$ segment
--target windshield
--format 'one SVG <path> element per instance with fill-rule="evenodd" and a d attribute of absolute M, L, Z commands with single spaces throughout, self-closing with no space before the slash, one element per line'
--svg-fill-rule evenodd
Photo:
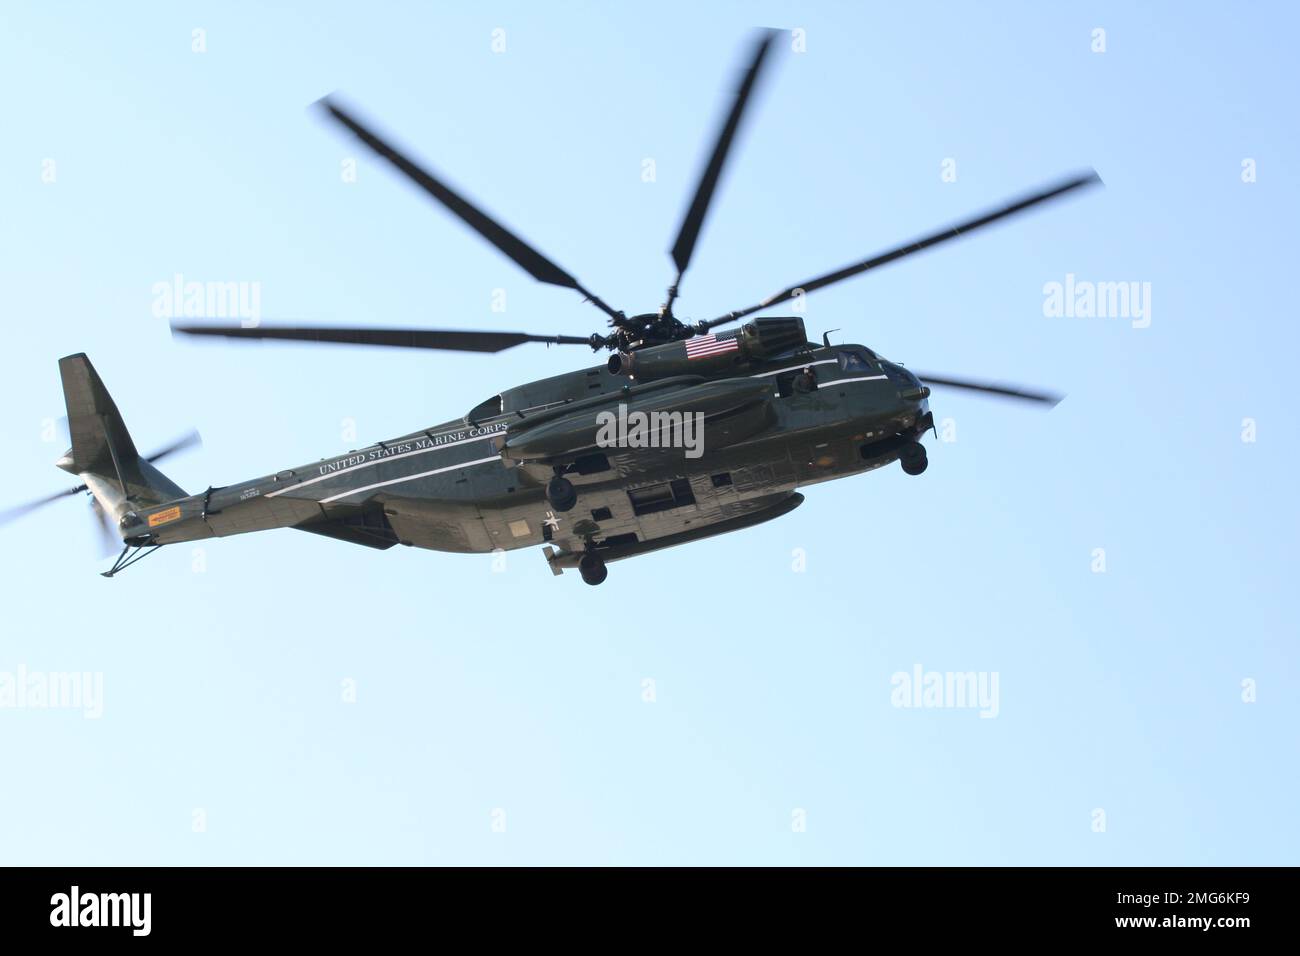
<path fill-rule="evenodd" d="M 868 350 L 859 348 L 836 350 L 840 369 L 846 372 L 872 372 L 877 370 L 874 358 Z"/>

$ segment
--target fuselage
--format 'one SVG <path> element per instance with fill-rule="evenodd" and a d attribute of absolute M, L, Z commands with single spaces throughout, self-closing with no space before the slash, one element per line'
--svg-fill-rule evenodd
<path fill-rule="evenodd" d="M 565 549 L 594 541 L 649 542 L 763 511 L 804 486 L 867 471 L 897 459 L 904 443 L 913 442 L 930 425 L 926 390 L 912 375 L 861 346 L 809 346 L 766 360 L 740 362 L 706 376 L 676 376 L 653 386 L 600 366 L 524 384 L 481 403 L 466 416 L 371 446 L 123 515 L 121 532 L 126 540 L 162 544 L 283 527 L 300 528 L 380 548 L 396 543 L 449 552 L 490 552 L 553 542 Z M 608 445 L 585 457 L 599 465 L 568 471 L 581 499 L 574 510 L 558 513 L 543 496 L 546 479 L 563 461 L 510 459 L 512 436 L 545 420 L 580 430 L 601 411 L 613 414 L 618 405 L 637 402 L 673 409 L 675 397 L 707 392 L 699 383 L 730 381 L 724 391 L 745 394 L 747 403 L 703 418 L 703 447 L 691 450 Z"/>

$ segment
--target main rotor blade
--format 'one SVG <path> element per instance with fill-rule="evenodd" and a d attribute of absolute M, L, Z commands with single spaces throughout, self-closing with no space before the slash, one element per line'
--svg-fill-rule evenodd
<path fill-rule="evenodd" d="M 529 342 L 593 345 L 593 336 L 549 336 L 512 332 L 289 326 L 244 326 L 172 325 L 173 332 L 187 335 L 269 340 L 301 341 L 493 353 Z"/>
<path fill-rule="evenodd" d="M 693 199 L 682 221 L 677 238 L 671 250 L 671 256 L 677 268 L 677 277 L 669 291 L 669 306 L 677 294 L 677 287 L 689 264 L 712 198 L 729 151 L 744 114 L 745 108 L 761 72 L 763 64 L 778 31 L 765 29 L 757 37 L 751 63 L 743 76 L 730 112 L 719 130 L 712 154 L 700 177 Z"/>
<path fill-rule="evenodd" d="M 329 115 L 347 128 L 376 153 L 386 160 L 539 281 L 576 290 L 612 318 L 620 314 L 580 284 L 577 279 L 447 185 L 385 140 L 354 116 L 327 97 L 317 102 Z"/>
<path fill-rule="evenodd" d="M 1081 188 L 1101 184 L 1101 179 L 1094 170 L 1088 170 L 1037 192 L 1015 199 L 975 217 L 945 228 L 857 263 L 813 279 L 788 287 L 757 304 L 704 323 L 705 328 L 711 328 L 740 318 L 795 297 L 796 293 L 808 293 L 887 264 L 944 242 L 961 236 Z"/>
<path fill-rule="evenodd" d="M 0 526 L 7 524 L 62 498 L 87 491 L 85 484 L 68 489 L 7 509 L 0 511 Z"/>
<path fill-rule="evenodd" d="M 192 430 L 150 455 L 145 459 L 151 463 L 155 463 L 175 454 L 193 447 L 202 445 L 202 439 L 197 430 Z"/>
<path fill-rule="evenodd" d="M 954 378 L 913 371 L 916 376 L 925 384 L 969 390 L 1003 397 L 1035 402 L 1053 407 L 1063 400 L 1064 396 L 1004 383 Z"/>

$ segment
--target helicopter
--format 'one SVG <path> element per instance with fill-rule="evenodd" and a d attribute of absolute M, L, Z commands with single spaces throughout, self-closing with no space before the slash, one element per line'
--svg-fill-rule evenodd
<path fill-rule="evenodd" d="M 1037 389 L 913 371 L 863 346 L 811 342 L 799 315 L 754 315 L 1102 182 L 1091 169 L 827 274 L 791 285 L 752 305 L 706 320 L 685 320 L 675 313 L 679 292 L 737 132 L 779 33 L 769 29 L 757 35 L 747 65 L 669 253 L 677 272 L 659 309 L 630 315 L 615 308 L 332 97 L 318 101 L 321 111 L 537 280 L 577 292 L 606 316 L 607 330 L 583 336 L 494 331 L 290 325 L 172 324 L 175 335 L 496 353 L 522 344 L 573 345 L 611 354 L 600 364 L 504 389 L 454 419 L 344 454 L 191 495 L 165 477 L 153 463 L 193 442 L 187 438 L 154 455 L 140 456 L 111 396 L 84 353 L 59 360 L 72 446 L 56 465 L 80 477 L 83 484 L 0 515 L 7 520 L 65 495 L 86 491 L 122 545 L 108 578 L 165 545 L 277 528 L 292 528 L 375 549 L 407 546 L 447 552 L 488 553 L 540 545 L 554 575 L 574 568 L 588 585 L 603 583 L 611 562 L 757 525 L 788 514 L 804 501 L 801 488 L 899 463 L 908 475 L 921 475 L 929 465 L 922 437 L 936 427 L 929 403 L 932 387 L 961 389 L 1051 407 L 1061 396 Z"/>

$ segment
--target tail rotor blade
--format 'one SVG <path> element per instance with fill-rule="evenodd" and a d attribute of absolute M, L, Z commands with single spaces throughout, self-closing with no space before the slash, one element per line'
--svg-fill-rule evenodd
<path fill-rule="evenodd" d="M 67 497 L 87 492 L 88 488 L 84 483 L 10 508 L 0 510 L 0 526 L 4 526 L 46 506 Z M 148 462 L 156 462 L 193 447 L 201 445 L 201 438 L 197 430 L 192 430 L 147 457 Z M 105 540 L 102 534 L 98 537 L 113 544 L 113 554 L 117 550 L 120 544 L 110 518 L 93 498 L 91 506 L 95 516 L 97 526 L 107 529 L 108 536 Z"/>
<path fill-rule="evenodd" d="M 95 529 L 96 545 L 98 557 L 104 558 L 116 555 L 122 548 L 122 540 L 114 528 L 111 520 L 98 501 L 92 498 L 91 503 L 91 508 L 94 518 L 93 524 Z"/>
<path fill-rule="evenodd" d="M 193 447 L 201 447 L 202 443 L 201 437 L 197 430 L 191 430 L 184 435 L 150 455 L 145 459 L 151 463 L 155 463 L 180 452 Z"/>
<path fill-rule="evenodd" d="M 70 489 L 65 490 L 16 506 L 0 511 L 0 526 L 5 525 L 62 498 L 81 493 L 86 491 L 87 487 L 83 484 Z"/>

